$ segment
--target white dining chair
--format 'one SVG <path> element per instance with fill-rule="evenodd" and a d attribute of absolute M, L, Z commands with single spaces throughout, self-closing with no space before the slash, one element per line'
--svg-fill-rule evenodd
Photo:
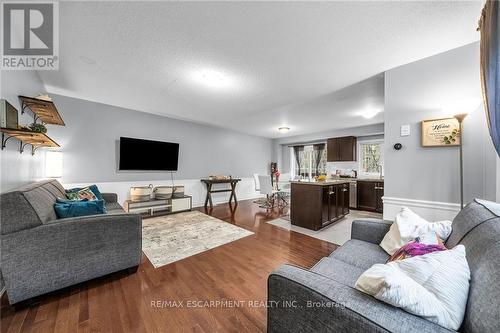
<path fill-rule="evenodd" d="M 264 195 L 266 195 L 267 207 L 274 207 L 274 203 L 275 195 L 278 191 L 274 190 L 271 181 L 271 176 L 267 175 L 258 175 L 259 182 L 260 188 L 260 193 Z"/>
<path fill-rule="evenodd" d="M 254 183 L 255 187 L 255 191 L 259 192 L 260 191 L 260 187 L 259 176 L 258 174 L 253 174 Z"/>
<path fill-rule="evenodd" d="M 282 174 L 279 179 L 278 186 L 279 189 L 286 192 L 289 192 L 291 187 L 291 174 L 287 173 L 286 174 Z"/>
<path fill-rule="evenodd" d="M 289 173 L 285 173 L 280 176 L 278 184 L 279 193 L 277 194 L 280 200 L 280 202 L 282 202 L 284 206 L 288 206 L 289 204 L 290 195 L 291 191 L 291 174 Z"/>
<path fill-rule="evenodd" d="M 255 187 L 255 191 L 260 193 L 260 188 L 259 175 L 257 174 L 253 174 L 254 184 Z M 253 203 L 258 204 L 260 208 L 266 208 L 267 206 L 267 200 L 262 198 L 258 198 L 258 199 L 253 201 Z"/>

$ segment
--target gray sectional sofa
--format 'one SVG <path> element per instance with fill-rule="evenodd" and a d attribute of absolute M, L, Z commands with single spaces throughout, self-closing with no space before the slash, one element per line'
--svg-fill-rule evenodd
<path fill-rule="evenodd" d="M 114 272 L 138 266 L 141 258 L 142 222 L 140 215 L 126 213 L 118 203 L 116 194 L 103 193 L 108 214 L 62 219 L 57 219 L 53 206 L 57 198 L 65 198 L 65 191 L 61 184 L 55 180 L 48 180 L 27 185 L 14 191 L 1 194 L 0 208 L 1 248 L 1 271 L 9 300 L 11 304 Z"/>
<path fill-rule="evenodd" d="M 357 279 L 366 269 L 377 263 L 385 263 L 389 257 L 379 245 L 390 226 L 390 222 L 357 220 L 353 222 L 351 239 L 329 256 L 322 259 L 309 270 L 287 265 L 282 266 L 270 275 L 268 281 L 268 332 L 444 332 L 450 331 L 429 321 L 382 302 L 353 288 Z M 500 216 L 492 210 L 475 201 L 465 207 L 453 221 L 453 230 L 445 245 L 450 248 L 462 243 L 465 247 L 467 258 L 471 273 L 469 296 L 464 320 L 460 331 L 474 333 L 500 332 Z"/>

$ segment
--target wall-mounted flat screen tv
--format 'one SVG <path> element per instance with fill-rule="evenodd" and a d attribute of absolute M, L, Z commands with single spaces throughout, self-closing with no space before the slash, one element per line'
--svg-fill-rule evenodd
<path fill-rule="evenodd" d="M 120 137 L 120 145 L 119 170 L 161 171 L 177 171 L 178 165 L 179 144 L 177 143 L 166 142 L 138 139 L 125 137 Z"/>

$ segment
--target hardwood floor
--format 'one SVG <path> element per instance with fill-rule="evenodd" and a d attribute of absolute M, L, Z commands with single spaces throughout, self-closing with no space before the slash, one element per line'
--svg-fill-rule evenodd
<path fill-rule="evenodd" d="M 215 206 L 210 215 L 254 232 L 255 234 L 177 262 L 155 269 L 144 255 L 137 273 L 120 272 L 40 297 L 38 304 L 16 311 L 8 305 L 6 297 L 2 297 L 1 318 L 1 332 L 239 332 L 264 332 L 266 328 L 266 309 L 264 305 L 267 297 L 267 278 L 270 272 L 285 262 L 309 268 L 320 259 L 335 250 L 336 245 L 270 225 L 264 222 L 280 217 L 281 213 L 277 211 L 267 212 L 249 200 L 240 202 L 234 211 L 228 204 Z M 207 307 L 211 302 L 226 301 L 226 305 L 214 303 Z M 196 208 L 204 213 L 204 208 Z"/>

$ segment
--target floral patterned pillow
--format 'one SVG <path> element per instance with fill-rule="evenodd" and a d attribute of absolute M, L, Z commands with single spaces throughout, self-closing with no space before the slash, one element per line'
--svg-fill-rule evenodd
<path fill-rule="evenodd" d="M 71 200 L 79 200 L 88 199 L 86 200 L 92 201 L 97 200 L 97 198 L 93 191 L 87 187 L 78 191 L 72 192 L 67 192 L 66 194 L 68 199 Z"/>

